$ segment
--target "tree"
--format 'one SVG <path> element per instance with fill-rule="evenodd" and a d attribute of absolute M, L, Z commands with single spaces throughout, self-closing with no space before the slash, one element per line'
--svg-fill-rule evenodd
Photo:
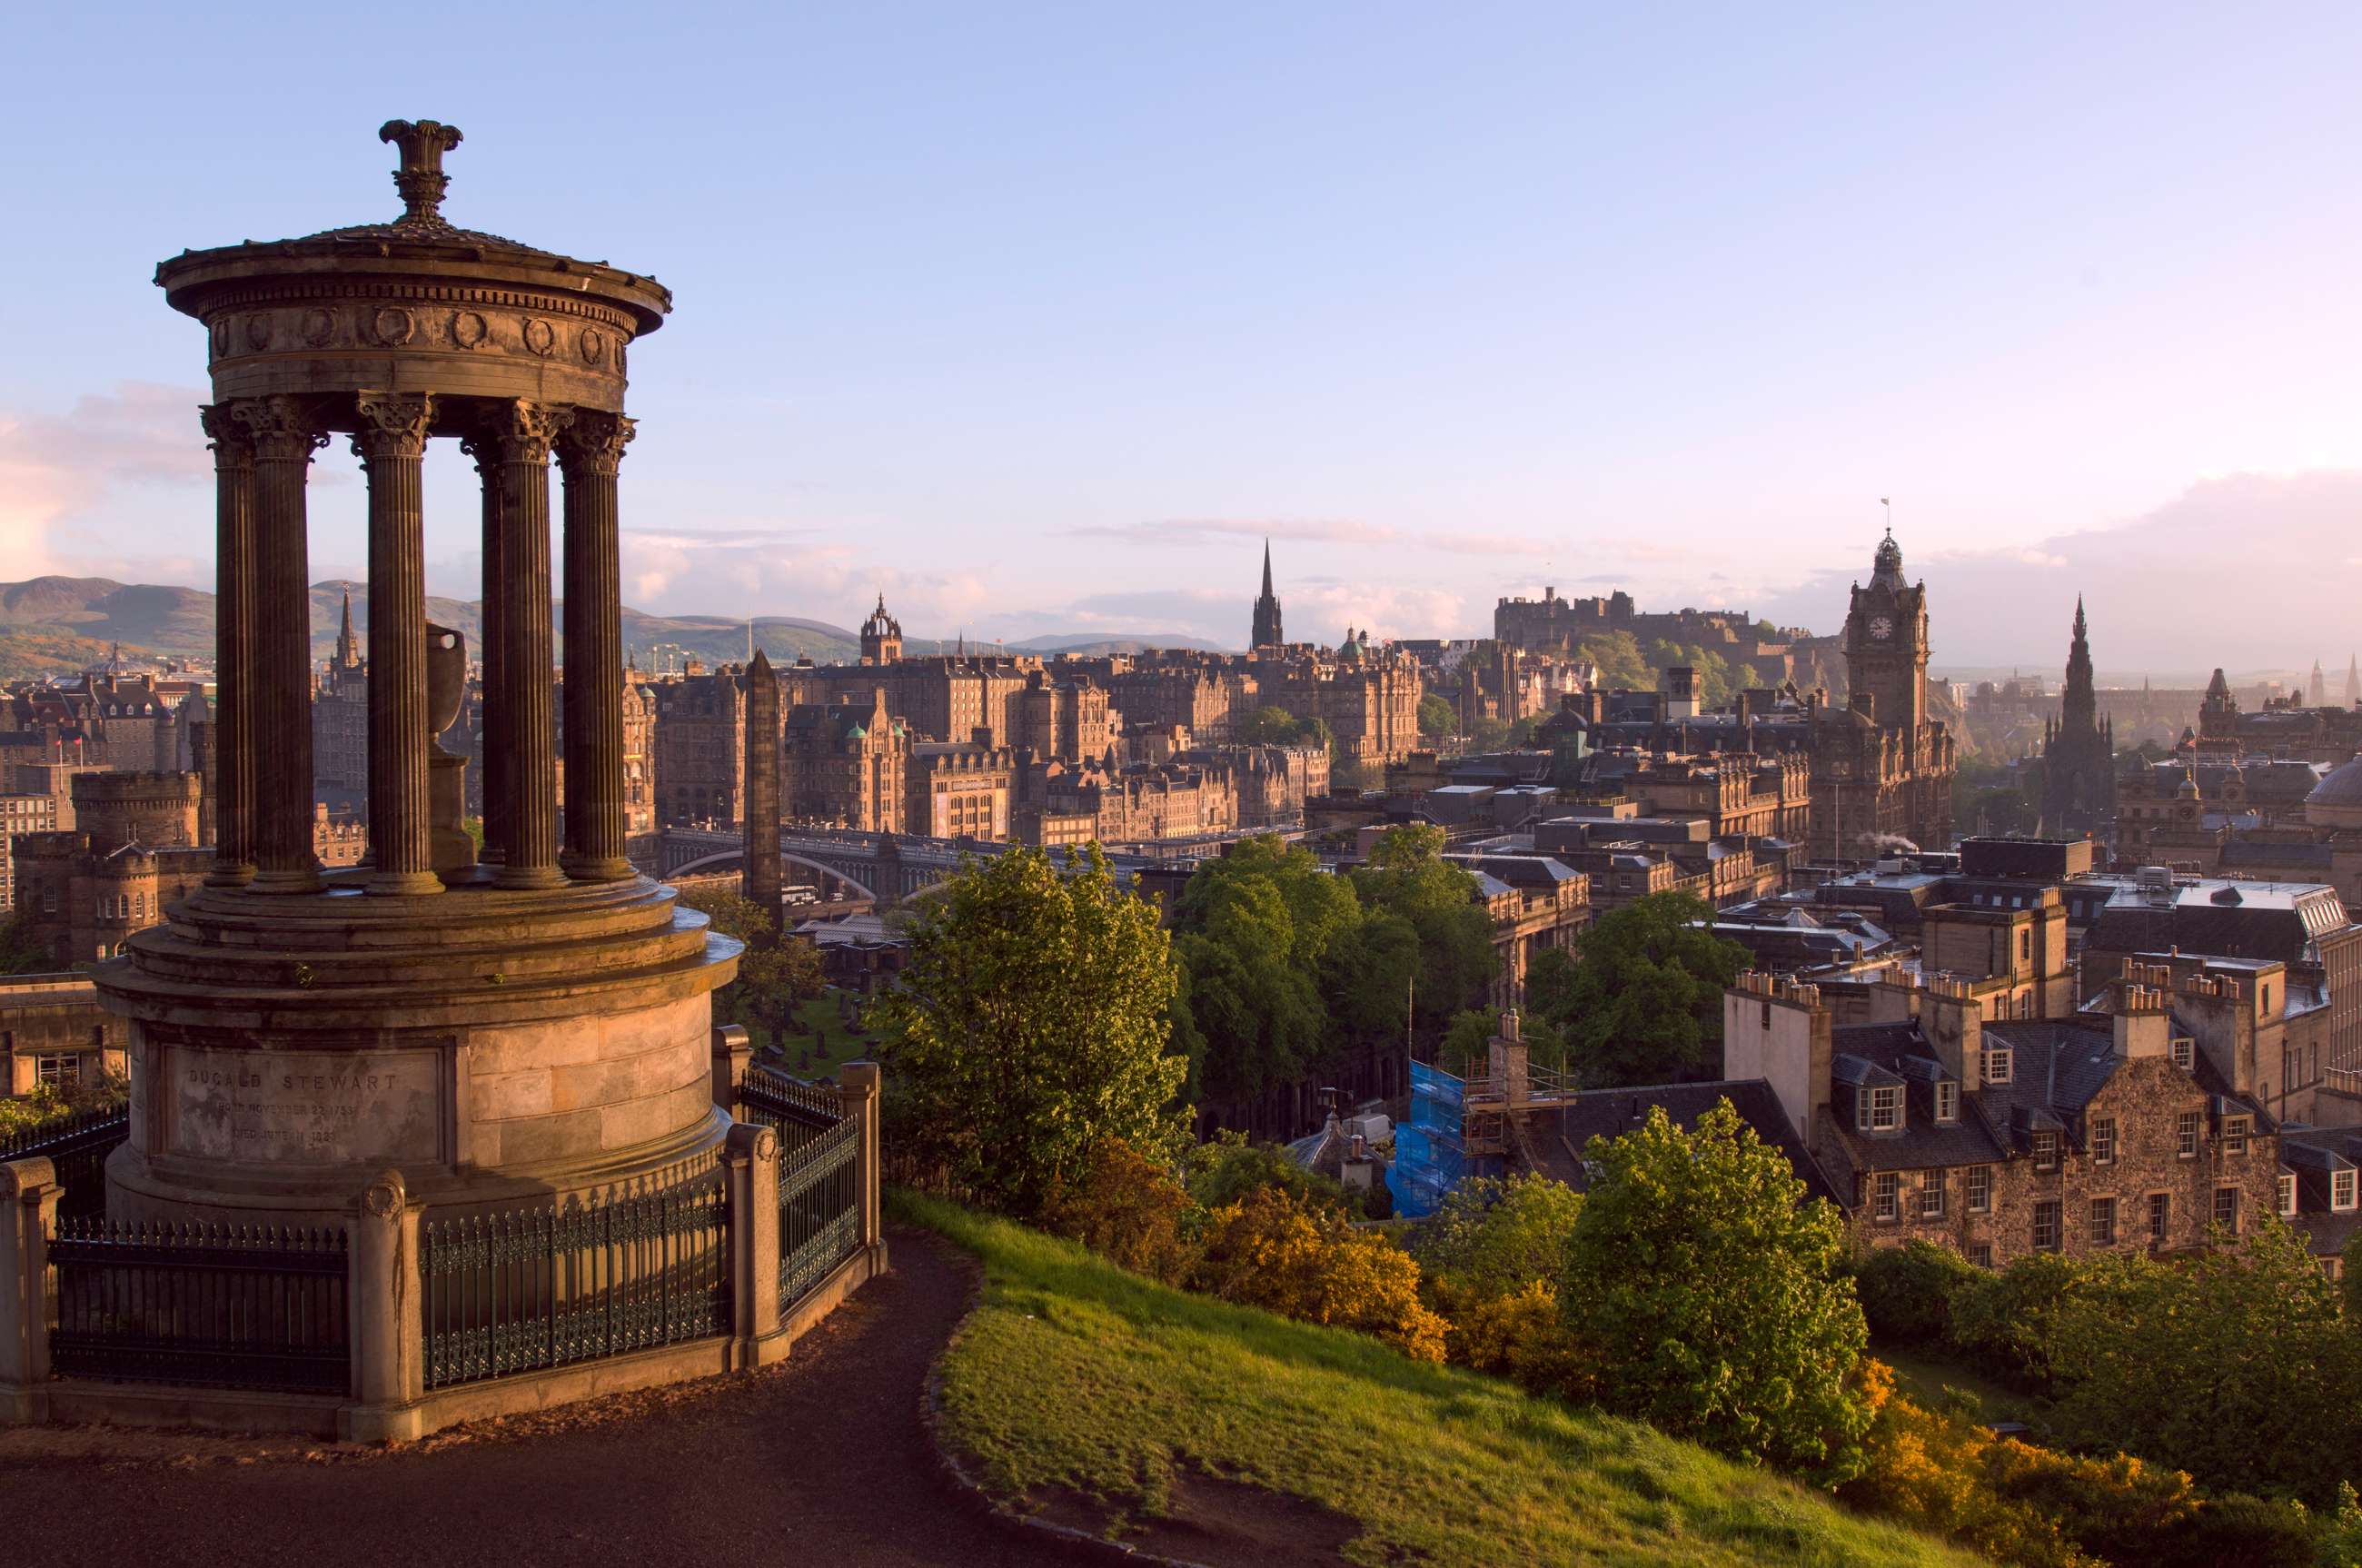
<path fill-rule="evenodd" d="M 1602 690 L 1652 690 L 1655 681 L 1634 637 L 1627 632 L 1611 632 L 1593 635 L 1580 641 L 1578 656 L 1597 667 Z"/>
<path fill-rule="evenodd" d="M 1475 717 L 1471 721 L 1467 733 L 1469 750 L 1480 753 L 1498 751 L 1508 748 L 1511 738 L 1511 726 L 1500 718 L 1486 715 Z"/>
<path fill-rule="evenodd" d="M 2362 1334 L 2343 1320 L 2337 1296 L 2297 1233 L 2269 1214 L 2248 1234 L 2169 1264 L 2131 1253 L 2109 1253 L 2081 1263 L 2081 1287 L 2069 1295 L 2058 1317 L 2051 1358 L 2059 1392 L 2052 1415 L 2058 1432 L 2074 1445 L 2103 1452 L 2120 1449 L 2189 1472 L 2211 1490 L 2296 1495 L 2315 1505 L 2330 1503 L 2362 1455 Z"/>
<path fill-rule="evenodd" d="M 1185 886 L 1176 905 L 1175 951 L 1187 977 L 1186 988 L 1194 1024 L 1188 1039 L 1200 1087 L 1217 1100 L 1251 1098 L 1273 1084 L 1291 1081 L 1319 1057 L 1329 1043 L 1329 1013 L 1318 981 L 1320 968 L 1333 944 L 1362 920 L 1352 885 L 1326 873 L 1311 852 L 1268 835 L 1247 841 L 1224 856 L 1204 862 Z"/>
<path fill-rule="evenodd" d="M 1274 705 L 1264 705 L 1233 720 L 1233 741 L 1242 745 L 1296 745 L 1301 731 L 1299 722 L 1288 710 Z"/>
<path fill-rule="evenodd" d="M 34 936 L 28 911 L 19 910 L 0 922 L 0 975 L 21 975 L 45 972 L 56 966 L 54 959 L 39 946 Z"/>
<path fill-rule="evenodd" d="M 1500 1014 L 1494 1010 L 1465 1010 L 1454 1014 L 1446 1028 L 1438 1061 L 1446 1070 L 1463 1077 L 1485 1077 L 1489 1068 L 1489 1042 L 1499 1032 Z"/>
<path fill-rule="evenodd" d="M 1075 1179 L 1095 1145 L 1118 1138 L 1149 1161 L 1166 1159 L 1186 1138 L 1188 1112 L 1175 1101 L 1188 1065 L 1167 1053 L 1176 978 L 1167 939 L 1152 907 L 1117 886 L 1107 858 L 1093 844 L 1071 858 L 1065 874 L 1040 849 L 1010 849 L 988 862 L 966 864 L 910 925 L 911 955 L 900 984 L 873 1009 L 872 1021 L 885 1032 L 892 1129 L 905 1154 L 951 1184 L 1013 1214 L 1032 1214 L 1056 1181 Z"/>
<path fill-rule="evenodd" d="M 1422 736 L 1430 740 L 1446 740 L 1457 733 L 1457 714 L 1451 702 L 1441 695 L 1430 692 L 1421 698 L 1418 710 L 1418 729 Z"/>
<path fill-rule="evenodd" d="M 1686 892 L 1653 893 L 1600 917 L 1581 933 L 1571 977 L 1554 967 L 1546 977 L 1547 1020 L 1562 1033 L 1574 1070 L 1592 1086 L 1613 1087 L 1672 1081 L 1710 1066 L 1711 1046 L 1718 1041 L 1722 993 L 1748 966 L 1746 949 L 1714 936 L 1708 925 L 1714 911 L 1705 901 Z"/>
<path fill-rule="evenodd" d="M 1511 1295 L 1537 1282 L 1556 1287 L 1566 1271 L 1574 1225 L 1584 1200 L 1562 1182 L 1522 1173 L 1507 1178 L 1473 1177 L 1458 1183 L 1447 1193 L 1434 1213 L 1418 1224 L 1409 1247 L 1429 1281 L 1463 1300 Z"/>
<path fill-rule="evenodd" d="M 1593 1138 L 1584 1155 L 1594 1175 L 1573 1226 L 1559 1294 L 1565 1325 L 1591 1351 L 1603 1403 L 1673 1435 L 1836 1485 L 1858 1471 L 1871 1411 L 1855 1376 L 1868 1333 L 1850 1280 L 1844 1275 L 1845 1223 L 1831 1204 L 1812 1200 L 1783 1152 L 1762 1143 L 1725 1099 L 1683 1132 L 1657 1106 L 1641 1127 L 1617 1139 Z"/>
<path fill-rule="evenodd" d="M 1262 1187 L 1248 1192 L 1239 1203 L 1216 1209 L 1208 1218 L 1204 1253 L 1193 1280 L 1196 1287 L 1211 1295 L 1307 1321 L 1328 1324 L 1374 1335 L 1419 1361 L 1441 1362 L 1448 1324 L 1418 1299 L 1419 1269 L 1408 1254 L 1376 1234 L 1355 1231 L 1342 1211 L 1324 1206 L 1306 1208 L 1278 1187 Z"/>
<path fill-rule="evenodd" d="M 798 1004 L 819 997 L 824 988 L 819 953 L 810 943 L 796 938 L 776 939 L 776 923 L 768 913 L 738 892 L 718 888 L 691 889 L 679 894 L 681 903 L 706 914 L 713 930 L 745 944 L 736 978 L 714 995 L 715 1012 L 722 1021 L 740 1023 L 763 1032 L 775 1044 L 792 1023 Z"/>
<path fill-rule="evenodd" d="M 1445 837 L 1440 828 L 1415 823 L 1390 829 L 1377 839 L 1366 864 L 1352 873 L 1352 883 L 1365 909 L 1402 919 L 1418 934 L 1420 955 L 1417 1001 L 1419 1016 L 1435 1027 L 1481 999 L 1496 970 L 1490 916 L 1475 898 L 1477 885 L 1472 874 L 1442 859 Z"/>

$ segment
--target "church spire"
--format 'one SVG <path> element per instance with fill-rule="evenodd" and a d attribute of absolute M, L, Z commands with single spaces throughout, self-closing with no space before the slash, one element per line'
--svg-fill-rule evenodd
<path fill-rule="evenodd" d="M 349 590 L 343 592 L 341 627 L 335 652 L 336 662 L 341 668 L 351 669 L 359 668 L 362 661 L 353 624 Z"/>
<path fill-rule="evenodd" d="M 1270 547 L 1267 536 L 1264 542 L 1261 593 L 1264 598 L 1274 598 L 1274 590 Z"/>
<path fill-rule="evenodd" d="M 1251 647 L 1257 648 L 1280 646 L 1284 642 L 1281 610 L 1274 587 L 1269 541 L 1266 536 L 1263 567 L 1262 591 L 1253 608 Z"/>

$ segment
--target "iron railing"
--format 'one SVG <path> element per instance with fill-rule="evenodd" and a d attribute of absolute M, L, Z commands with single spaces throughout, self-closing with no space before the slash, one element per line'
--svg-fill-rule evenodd
<path fill-rule="evenodd" d="M 58 1286 L 58 1315 L 51 1334 L 51 1361 L 56 1375 L 107 1380 L 344 1396 L 349 1389 L 347 1238 L 342 1230 L 126 1222 L 61 1217 L 47 1247 Z"/>
<path fill-rule="evenodd" d="M 420 1228 L 419 1265 L 423 1290 L 425 1385 L 429 1389 L 576 1363 L 730 1332 L 728 1207 L 722 1167 L 712 1154 L 612 1191 L 533 1209 L 425 1221 Z"/>
<path fill-rule="evenodd" d="M 835 1092 L 756 1066 L 748 1069 L 739 1089 L 738 1110 L 741 1119 L 774 1128 L 780 1141 L 778 1188 L 779 1237 L 778 1288 L 781 1312 L 790 1309 L 859 1246 L 860 1123 L 844 1114 Z"/>
<path fill-rule="evenodd" d="M 128 1132 L 128 1108 L 117 1105 L 81 1111 L 0 1141 L 0 1164 L 35 1157 L 50 1159 L 61 1188 L 60 1214 L 76 1219 L 103 1215 L 105 1204 L 105 1165 L 112 1151 L 127 1140 Z"/>

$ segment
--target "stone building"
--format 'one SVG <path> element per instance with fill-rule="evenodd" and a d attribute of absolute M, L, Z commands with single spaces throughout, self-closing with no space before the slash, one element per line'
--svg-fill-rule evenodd
<path fill-rule="evenodd" d="M 881 591 L 873 611 L 859 628 L 860 664 L 872 668 L 895 664 L 902 657 L 902 632 L 899 621 L 888 613 Z"/>
<path fill-rule="evenodd" d="M 746 742 L 745 696 L 740 670 L 733 665 L 710 673 L 695 673 L 652 682 L 657 707 L 654 725 L 655 795 L 659 826 L 735 825 L 743 811 L 743 752 Z"/>
<path fill-rule="evenodd" d="M 1049 671 L 1036 670 L 1028 675 L 1020 701 L 1018 726 L 1012 744 L 1040 759 L 1070 762 L 1105 758 L 1123 739 L 1124 717 L 1112 704 L 1108 690 L 1085 674 L 1058 680 Z"/>
<path fill-rule="evenodd" d="M 350 593 L 343 595 L 340 631 L 326 666 L 316 674 L 312 704 L 313 745 L 315 775 L 315 798 L 329 806 L 332 815 L 361 817 L 366 809 L 368 778 L 369 670 L 353 623 Z"/>
<path fill-rule="evenodd" d="M 1571 951 L 1595 913 L 1590 896 L 1591 878 L 1548 855 L 1476 853 L 1446 855 L 1446 860 L 1470 872 L 1476 882 L 1475 895 L 1492 920 L 1496 966 L 1487 1004 L 1497 1010 L 1522 1007 L 1527 976 L 1532 963 L 1546 951 Z"/>
<path fill-rule="evenodd" d="M 885 833 L 903 833 L 910 797 L 911 738 L 907 730 L 888 712 L 882 690 L 874 690 L 866 703 L 847 692 L 831 705 L 799 704 L 785 718 L 782 800 L 788 821 Z"/>
<path fill-rule="evenodd" d="M 28 835 L 15 842 L 18 894 L 29 940 L 61 968 L 118 955 L 130 935 L 160 922 L 164 907 L 201 883 L 212 866 L 212 852 L 199 844 L 201 778 L 191 773 L 112 772 L 77 774 L 72 782 L 74 829 Z"/>
<path fill-rule="evenodd" d="M 656 733 L 657 718 L 657 694 L 653 685 L 630 672 L 622 689 L 622 716 L 625 827 L 627 836 L 637 841 L 657 834 L 659 827 Z"/>
<path fill-rule="evenodd" d="M 125 1031 L 99 1004 L 93 982 L 85 976 L 75 974 L 38 974 L 0 977 L 0 1094 L 19 1098 L 44 1088 L 64 1090 L 95 1085 L 104 1077 L 123 1075 Z"/>
<path fill-rule="evenodd" d="M 2216 1229 L 2240 1235 L 2279 1208 L 2279 1127 L 2256 1099 L 2255 1060 L 2188 1020 L 2189 993 L 2160 972 L 2136 971 L 2111 986 L 2100 1011 L 2049 1023 L 1987 1022 L 1975 1000 L 1933 988 L 1917 992 L 1915 1011 L 1886 1021 L 1838 1028 L 1812 988 L 1751 975 L 1725 997 L 1725 1078 L 1765 1081 L 1848 1211 L 1858 1240 L 1873 1247 L 1922 1238 L 1952 1246 L 1978 1264 L 1998 1267 L 2035 1252 L 2085 1256 L 2120 1247 L 2168 1252 L 2205 1245 Z"/>
<path fill-rule="evenodd" d="M 2085 611 L 2079 595 L 2058 718 L 2046 726 L 2042 760 L 2043 793 L 2040 831 L 2051 834 L 2107 836 L 2112 832 L 2116 808 L 2116 775 L 2113 723 L 2099 719 Z"/>
<path fill-rule="evenodd" d="M 1016 801 L 1017 756 L 1011 748 L 978 744 L 924 742 L 911 745 L 907 762 L 904 819 L 909 832 L 917 835 L 950 838 L 965 836 L 990 843 L 1011 838 Z"/>
<path fill-rule="evenodd" d="M 1374 771 L 1405 758 L 1421 746 L 1417 712 L 1424 689 L 1418 668 L 1408 657 L 1371 646 L 1365 635 L 1349 635 L 1332 656 L 1307 648 L 1259 653 L 1253 660 L 1257 706 L 1277 706 L 1299 720 L 1319 719 L 1335 737 L 1336 762 Z"/>
<path fill-rule="evenodd" d="M 2212 760 L 2265 757 L 2310 761 L 2334 766 L 2362 750 L 2362 707 L 2308 706 L 2296 692 L 2267 700 L 2258 710 L 2244 712 L 2219 667 L 2213 673 L 2201 704 L 2194 743 L 2200 757 Z"/>
<path fill-rule="evenodd" d="M 1951 783 L 1957 768 L 1956 744 L 1942 723 L 1930 719 L 1926 672 L 1930 651 L 1926 586 L 1904 580 L 1901 551 L 1890 532 L 1877 549 L 1871 582 L 1854 587 L 1843 637 L 1851 698 L 1845 710 L 1816 712 L 1811 742 L 1814 822 L 1811 849 L 1816 858 L 1849 859 L 1902 839 L 1921 846 L 1946 846 L 1951 842 Z"/>

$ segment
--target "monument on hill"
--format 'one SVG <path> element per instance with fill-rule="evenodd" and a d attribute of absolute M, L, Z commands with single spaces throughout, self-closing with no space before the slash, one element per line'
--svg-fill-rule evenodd
<path fill-rule="evenodd" d="M 214 401 L 201 412 L 217 469 L 219 631 L 217 858 L 206 883 L 94 977 L 106 1007 L 130 1020 L 131 1133 L 108 1165 L 109 1212 L 121 1217 L 316 1223 L 344 1212 L 376 1172 L 397 1171 L 412 1198 L 461 1212 L 609 1184 L 714 1148 L 731 1125 L 712 1093 L 710 993 L 734 974 L 737 948 L 626 862 L 617 525 L 627 355 L 670 311 L 670 294 L 650 277 L 456 227 L 439 215 L 456 127 L 394 120 L 379 134 L 400 148 L 401 217 L 295 238 L 181 253 L 157 269 L 168 303 L 204 326 Z M 348 437 L 368 477 L 369 857 L 353 870 L 324 872 L 314 855 L 306 504 L 310 464 L 332 436 Z M 478 856 L 455 822 L 455 763 L 434 747 L 429 658 L 447 687 L 458 638 L 425 621 L 421 467 L 427 443 L 458 439 L 481 474 L 486 756 L 484 843 Z M 564 814 L 557 809 L 552 587 L 564 597 Z M 551 580 L 551 458 L 564 472 L 561 583 Z"/>

